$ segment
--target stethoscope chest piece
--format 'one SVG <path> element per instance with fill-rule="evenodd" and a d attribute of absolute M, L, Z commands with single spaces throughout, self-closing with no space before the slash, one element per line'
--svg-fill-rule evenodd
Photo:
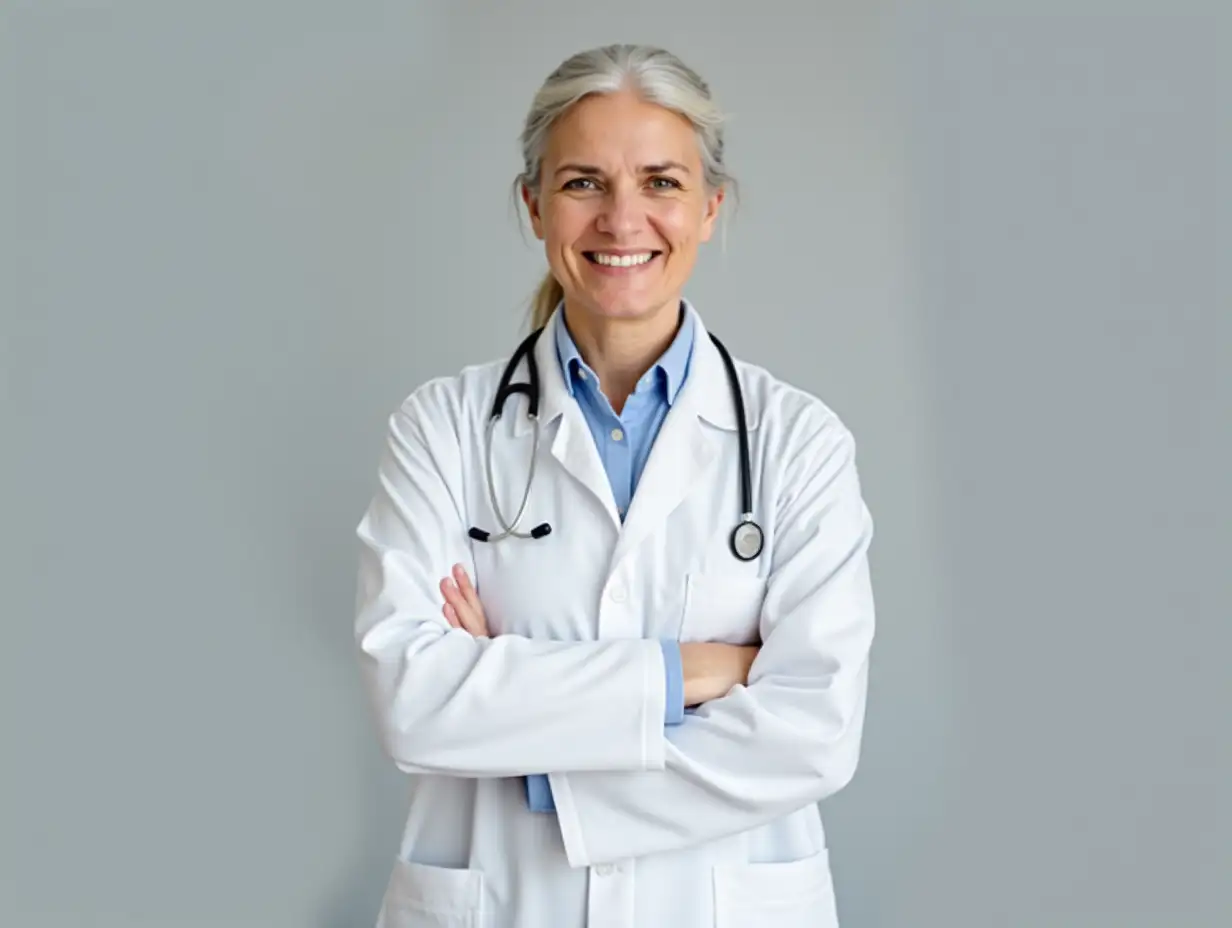
<path fill-rule="evenodd" d="M 735 527 L 731 535 L 730 544 L 733 554 L 742 561 L 749 561 L 755 559 L 761 554 L 764 544 L 764 536 L 761 528 L 756 522 L 746 518 Z"/>

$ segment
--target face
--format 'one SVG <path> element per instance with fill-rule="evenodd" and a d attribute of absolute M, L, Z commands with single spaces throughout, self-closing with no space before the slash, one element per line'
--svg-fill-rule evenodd
<path fill-rule="evenodd" d="M 685 118 L 626 93 L 588 97 L 572 107 L 551 129 L 542 162 L 540 191 L 537 201 L 528 189 L 522 191 L 535 234 L 544 244 L 547 259 L 571 309 L 612 319 L 636 319 L 676 311 L 683 287 L 693 269 L 699 245 L 710 238 L 723 193 L 707 189 L 694 128 Z"/>

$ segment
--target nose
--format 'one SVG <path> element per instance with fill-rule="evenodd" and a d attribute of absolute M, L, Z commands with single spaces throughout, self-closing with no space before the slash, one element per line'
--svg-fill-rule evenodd
<path fill-rule="evenodd" d="M 612 184 L 605 195 L 597 221 L 598 228 L 603 232 L 617 238 L 626 238 L 640 231 L 643 224 L 645 215 L 643 206 L 636 184 Z"/>

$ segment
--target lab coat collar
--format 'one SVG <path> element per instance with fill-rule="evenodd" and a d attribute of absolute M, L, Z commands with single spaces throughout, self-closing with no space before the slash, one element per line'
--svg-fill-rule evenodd
<path fill-rule="evenodd" d="M 709 336 L 700 314 L 687 299 L 682 302 L 694 328 L 692 351 L 688 374 L 675 397 L 674 405 L 684 404 L 694 414 L 716 427 L 734 431 L 737 427 L 734 399 L 722 358 Z M 557 326 L 564 324 L 559 306 L 550 317 L 534 348 L 541 382 L 540 419 L 543 427 L 553 424 L 575 401 L 563 375 L 557 349 Z M 744 396 L 746 419 L 750 430 L 757 427 L 760 416 L 756 405 Z M 530 429 L 523 416 L 519 426 L 520 435 Z M 730 340 L 725 343 L 731 351 Z"/>
<path fill-rule="evenodd" d="M 669 513 L 701 483 L 699 478 L 720 452 L 716 436 L 702 422 L 729 432 L 737 428 L 732 391 L 721 355 L 711 341 L 695 308 L 686 303 L 686 311 L 691 314 L 695 341 L 690 371 L 660 430 L 623 524 L 618 513 L 608 477 L 580 406 L 570 394 L 557 355 L 555 326 L 562 323 L 559 309 L 553 313 L 534 348 L 541 384 L 540 423 L 552 456 L 594 496 L 607 513 L 618 539 L 612 562 L 613 567 L 659 526 Z M 746 401 L 747 416 L 750 430 L 756 427 L 757 411 Z M 516 428 L 525 433 L 531 426 L 523 416 Z M 553 435 L 551 426 L 560 421 Z"/>
<path fill-rule="evenodd" d="M 735 400 L 722 356 L 712 341 L 697 310 L 686 301 L 687 310 L 694 316 L 696 328 L 694 350 L 690 372 L 677 399 L 677 404 L 690 403 L 702 420 L 721 429 L 734 431 L 739 427 L 734 404 Z M 757 428 L 760 418 L 760 411 L 748 395 L 743 396 L 747 425 L 750 430 Z M 724 345 L 732 352 L 730 339 L 724 339 Z"/>
<path fill-rule="evenodd" d="M 656 378 L 656 389 L 664 390 L 663 397 L 668 406 L 672 405 L 687 376 L 691 359 L 695 333 L 695 314 L 687 313 L 682 300 L 677 331 L 671 343 L 650 369 L 649 375 Z M 559 317 L 554 328 L 558 359 L 562 369 L 565 382 L 572 396 L 577 397 L 577 372 L 581 370 L 594 377 L 595 373 L 584 361 L 558 306 L 557 311 Z"/>

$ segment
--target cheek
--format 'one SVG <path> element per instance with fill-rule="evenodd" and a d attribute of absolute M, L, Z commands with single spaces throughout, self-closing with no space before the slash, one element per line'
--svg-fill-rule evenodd
<path fill-rule="evenodd" d="M 694 204 L 679 202 L 666 203 L 656 213 L 656 223 L 662 236 L 679 249 L 696 245 L 702 234 L 702 213 Z"/>
<path fill-rule="evenodd" d="M 566 247 L 579 238 L 590 225 L 592 218 L 585 204 L 574 201 L 561 201 L 551 205 L 543 214 L 544 230 L 546 240 Z"/>

